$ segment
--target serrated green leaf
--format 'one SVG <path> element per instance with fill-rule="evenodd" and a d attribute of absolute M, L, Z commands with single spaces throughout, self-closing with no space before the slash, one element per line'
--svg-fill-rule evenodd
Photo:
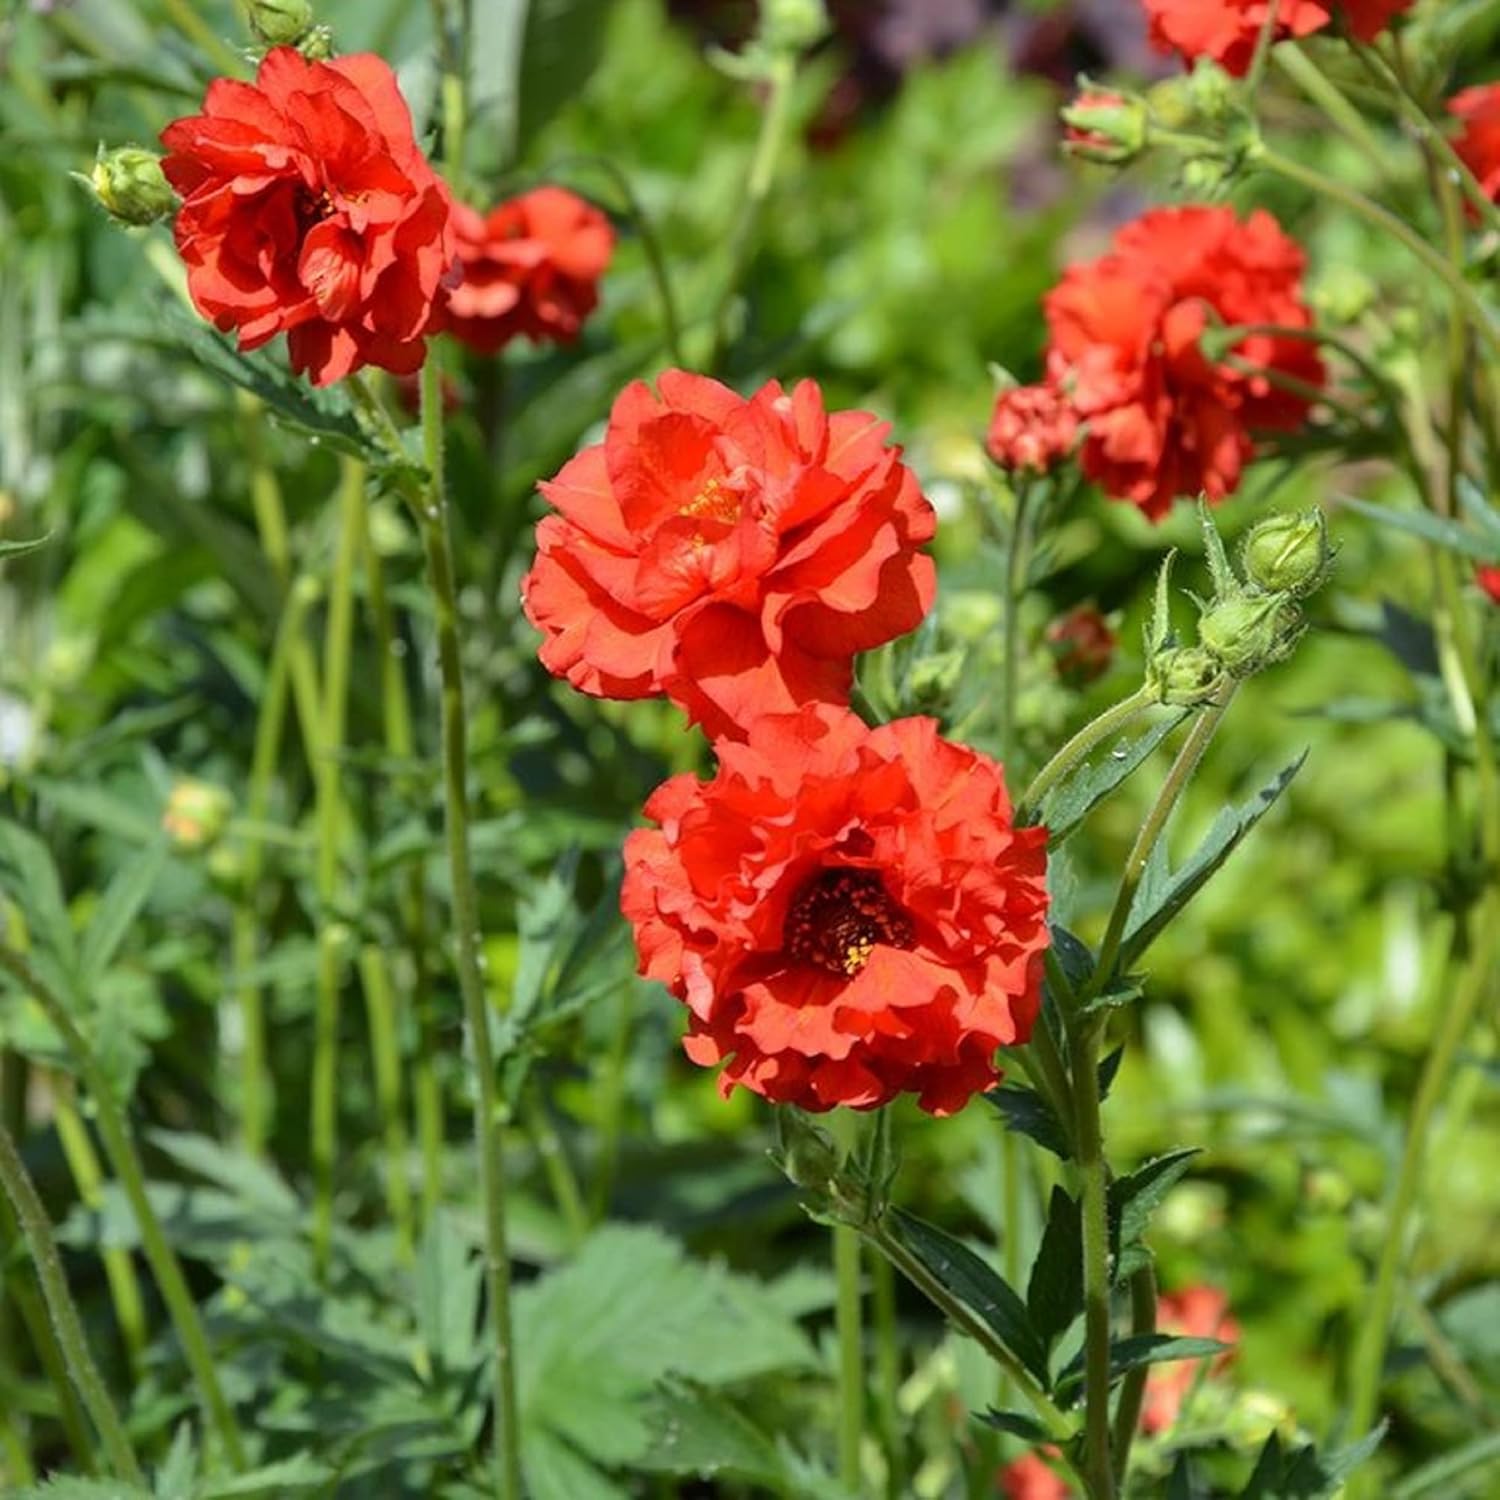
<path fill-rule="evenodd" d="M 1006 1084 L 988 1092 L 984 1097 L 1001 1115 L 1007 1129 L 1025 1136 L 1063 1160 L 1070 1159 L 1071 1154 L 1065 1130 L 1049 1103 L 1033 1089 L 1020 1085 Z"/>
<path fill-rule="evenodd" d="M 203 1135 L 158 1129 L 150 1132 L 151 1143 L 180 1166 L 238 1198 L 249 1208 L 293 1227 L 301 1213 L 301 1205 L 294 1191 L 271 1165 Z"/>
<path fill-rule="evenodd" d="M 44 953 L 71 981 L 76 972 L 76 941 L 51 851 L 32 832 L 9 820 L 0 820 L 0 890 L 18 907 L 24 917 L 33 945 Z"/>
<path fill-rule="evenodd" d="M 1184 1176 L 1195 1157 L 1201 1154 L 1201 1148 L 1186 1148 L 1152 1159 L 1134 1172 L 1116 1179 L 1109 1187 L 1109 1206 L 1111 1217 L 1116 1223 L 1122 1254 L 1143 1239 L 1152 1215 L 1170 1190 Z"/>
<path fill-rule="evenodd" d="M 892 1235 L 948 1290 L 986 1324 L 1019 1361 L 1046 1388 L 1050 1378 L 1045 1337 L 1016 1292 L 991 1267 L 959 1241 L 942 1230 L 902 1210 L 894 1208 L 885 1219 Z"/>
<path fill-rule="evenodd" d="M 1128 968 L 1218 870 L 1285 791 L 1306 761 L 1306 751 L 1281 771 L 1246 804 L 1224 809 L 1197 850 L 1178 870 L 1168 873 L 1165 861 L 1148 862 L 1147 871 L 1137 891 L 1122 949 L 1121 968 Z M 1165 840 L 1160 840 L 1152 854 L 1165 848 Z"/>
<path fill-rule="evenodd" d="M 776 1443 L 722 1394 L 676 1385 L 655 1392 L 646 1405 L 646 1420 L 651 1433 L 651 1447 L 631 1466 L 650 1472 L 700 1476 L 706 1480 L 722 1475 L 767 1486 L 777 1493 L 782 1489 L 783 1467 Z"/>
<path fill-rule="evenodd" d="M 456 1371 L 470 1367 L 478 1355 L 477 1330 L 483 1267 L 467 1237 L 461 1233 L 446 1210 L 439 1210 L 426 1226 L 416 1268 L 418 1328 L 435 1370 Z"/>
<path fill-rule="evenodd" d="M 301 1454 L 258 1469 L 226 1479 L 211 1481 L 199 1490 L 197 1500 L 247 1500 L 252 1497 L 302 1493 L 326 1486 L 335 1476 L 335 1470 L 306 1454 Z"/>
<path fill-rule="evenodd" d="M 44 1482 L 7 1493 L 7 1500 L 153 1500 L 148 1491 L 116 1480 L 107 1481 L 63 1476 L 57 1476 Z"/>
<path fill-rule="evenodd" d="M 1198 512 L 1206 559 L 1210 572 L 1215 597 L 1220 600 L 1227 599 L 1238 592 L 1239 586 L 1206 499 L 1200 496 L 1198 503 Z"/>
<path fill-rule="evenodd" d="M 1278 1434 L 1272 1432 L 1261 1452 L 1254 1471 L 1239 1500 L 1330 1500 L 1342 1487 L 1349 1474 L 1376 1451 L 1384 1435 L 1385 1428 L 1383 1423 L 1356 1444 L 1322 1457 L 1314 1444 L 1306 1444 L 1286 1454 Z"/>
<path fill-rule="evenodd" d="M 126 860 L 105 890 L 82 937 L 79 955 L 79 984 L 85 993 L 91 993 L 113 961 L 121 945 L 159 878 L 168 856 L 165 838 L 158 837 L 151 845 Z"/>
<path fill-rule="evenodd" d="M 1081 1216 L 1078 1202 L 1060 1186 L 1054 1186 L 1041 1242 L 1028 1280 L 1026 1303 L 1032 1324 L 1049 1352 L 1056 1341 L 1083 1311 L 1083 1270 Z"/>
<path fill-rule="evenodd" d="M 1050 1441 L 1050 1434 L 1035 1418 L 1020 1412 L 999 1410 L 992 1408 L 987 1411 L 974 1413 L 975 1419 L 987 1426 L 1031 1444 L 1038 1444 Z"/>
<path fill-rule="evenodd" d="M 168 1455 L 156 1472 L 154 1484 L 155 1500 L 194 1500 L 194 1489 L 197 1472 L 197 1461 L 192 1424 L 183 1421 L 178 1426 Z"/>
<path fill-rule="evenodd" d="M 1132 1370 L 1155 1364 L 1215 1357 L 1230 1350 L 1232 1346 L 1215 1339 L 1177 1336 L 1161 1333 L 1130 1336 L 1113 1342 L 1110 1351 L 1110 1379 L 1112 1384 Z M 1082 1391 L 1084 1354 L 1082 1350 L 1058 1376 L 1057 1393 L 1059 1400 L 1069 1402 Z"/>
<path fill-rule="evenodd" d="M 1122 737 L 1106 750 L 1102 748 L 1097 759 L 1087 761 L 1044 798 L 1038 821 L 1047 828 L 1050 844 L 1056 846 L 1069 837 L 1092 811 L 1124 782 L 1182 722 L 1186 715 L 1185 710 L 1167 716 L 1138 733 Z"/>

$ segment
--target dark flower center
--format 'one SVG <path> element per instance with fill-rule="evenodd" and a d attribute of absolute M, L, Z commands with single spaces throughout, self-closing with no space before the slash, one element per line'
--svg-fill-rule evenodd
<path fill-rule="evenodd" d="M 799 890 L 788 913 L 784 934 L 784 950 L 797 958 L 841 977 L 853 977 L 859 973 L 878 944 L 904 949 L 915 946 L 915 931 L 909 918 L 890 897 L 877 873 L 853 869 L 830 869 L 816 875 Z"/>

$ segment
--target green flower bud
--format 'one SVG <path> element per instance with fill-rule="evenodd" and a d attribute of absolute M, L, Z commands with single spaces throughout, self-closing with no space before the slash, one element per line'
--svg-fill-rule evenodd
<path fill-rule="evenodd" d="M 829 32 L 829 22 L 823 0 L 762 0 L 759 39 L 766 48 L 772 51 L 797 53 L 811 48 Z"/>
<path fill-rule="evenodd" d="M 1201 647 L 1169 647 L 1152 658 L 1148 668 L 1148 681 L 1160 703 L 1193 708 L 1207 703 L 1215 696 L 1225 674 L 1219 660 Z"/>
<path fill-rule="evenodd" d="M 910 665 L 907 680 L 908 696 L 919 711 L 929 711 L 943 706 L 948 703 L 961 678 L 967 657 L 963 649 L 946 649 L 920 658 Z"/>
<path fill-rule="evenodd" d="M 267 47 L 287 46 L 294 47 L 303 41 L 313 26 L 313 11 L 309 0 L 245 0 L 246 21 L 256 40 Z"/>
<path fill-rule="evenodd" d="M 1304 628 L 1300 610 L 1288 597 L 1278 594 L 1244 594 L 1215 601 L 1204 613 L 1199 624 L 1199 645 L 1230 675 L 1241 679 L 1288 655 Z"/>
<path fill-rule="evenodd" d="M 774 1112 L 777 1147 L 771 1154 L 782 1171 L 793 1184 L 805 1191 L 825 1197 L 830 1193 L 839 1174 L 839 1157 L 830 1137 L 814 1125 L 798 1110 L 784 1106 Z"/>
<path fill-rule="evenodd" d="M 305 57 L 313 61 L 326 61 L 335 55 L 334 41 L 332 28 L 326 25 L 316 25 L 307 34 L 298 45 L 298 51 Z"/>
<path fill-rule="evenodd" d="M 1074 102 L 1062 110 L 1061 117 L 1065 125 L 1064 150 L 1071 155 L 1100 164 L 1125 165 L 1140 156 L 1148 145 L 1148 118 L 1145 100 L 1087 86 Z"/>
<path fill-rule="evenodd" d="M 1335 552 L 1329 541 L 1325 513 L 1315 508 L 1299 516 L 1279 515 L 1260 523 L 1248 534 L 1243 547 L 1241 562 L 1248 581 L 1261 590 L 1302 598 L 1318 589 L 1328 576 Z"/>
<path fill-rule="evenodd" d="M 1374 307 L 1380 292 L 1373 279 L 1355 265 L 1343 262 L 1326 269 L 1308 295 L 1313 306 L 1326 322 L 1344 325 L 1354 324 Z"/>
<path fill-rule="evenodd" d="M 233 808 L 232 796 L 224 789 L 193 778 L 183 778 L 172 787 L 160 823 L 178 851 L 196 852 L 211 846 L 224 831 Z"/>
<path fill-rule="evenodd" d="M 176 194 L 163 174 L 160 157 L 148 150 L 131 146 L 106 152 L 101 149 L 87 181 L 102 206 L 118 223 L 138 227 L 150 225 L 171 214 L 176 207 Z"/>

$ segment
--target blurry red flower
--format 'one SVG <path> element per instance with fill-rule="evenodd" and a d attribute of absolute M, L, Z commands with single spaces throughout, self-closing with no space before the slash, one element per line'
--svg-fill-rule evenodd
<path fill-rule="evenodd" d="M 999 1488 L 1004 1500 L 1070 1500 L 1073 1492 L 1063 1478 L 1037 1454 L 1030 1453 L 1006 1465 L 1000 1472 Z"/>
<path fill-rule="evenodd" d="M 1480 587 L 1489 598 L 1497 604 L 1500 604 L 1500 565 L 1486 565 L 1476 568 L 1476 579 Z"/>
<path fill-rule="evenodd" d="M 1234 491 L 1253 449 L 1252 430 L 1294 430 L 1308 415 L 1309 401 L 1204 350 L 1202 338 L 1217 325 L 1268 324 L 1302 328 L 1312 321 L 1301 294 L 1304 253 L 1263 210 L 1241 222 L 1228 207 L 1193 206 L 1152 211 L 1122 228 L 1105 257 L 1070 268 L 1046 301 L 1050 329 L 1049 376 L 1087 426 L 1081 461 L 1086 474 L 1114 498 L 1132 500 L 1152 519 L 1162 518 L 1177 497 L 1203 494 L 1217 502 Z M 1320 387 L 1325 373 L 1315 346 L 1300 340 L 1252 333 L 1228 350 L 1245 364 Z"/>
<path fill-rule="evenodd" d="M 1109 670 L 1118 644 L 1118 639 L 1097 607 L 1091 604 L 1081 604 L 1053 621 L 1046 630 L 1046 641 L 1052 653 L 1057 674 L 1068 685 L 1082 687 L 1096 680 Z"/>
<path fill-rule="evenodd" d="M 174 228 L 194 305 L 222 330 L 238 330 L 241 349 L 255 349 L 285 331 L 293 368 L 325 386 L 370 363 L 401 374 L 420 368 L 435 310 L 455 255 L 450 196 L 414 141 L 410 116 L 388 64 L 372 54 L 359 54 L 319 63 L 283 46 L 266 54 L 254 84 L 220 78 L 209 86 L 201 115 L 176 120 L 163 131 L 165 174 L 184 199 Z"/>
<path fill-rule="evenodd" d="M 727 1063 L 719 1083 L 726 1096 L 737 1086 L 817 1112 L 840 1104 L 868 1110 L 910 1091 L 931 1114 L 950 1114 L 997 1080 L 995 1049 L 1027 1040 L 1039 1009 L 1042 957 L 1047 944 L 1044 829 L 1015 828 L 1000 766 L 973 750 L 942 740 L 932 719 L 903 719 L 872 730 L 848 710 L 812 704 L 796 714 L 765 717 L 750 727 L 747 743 L 719 742 L 719 771 L 707 784 L 683 774 L 658 787 L 645 808 L 657 828 L 634 831 L 626 841 L 622 910 L 633 925 L 642 974 L 668 984 L 692 1012 L 686 1050 L 699 1065 Z"/>
<path fill-rule="evenodd" d="M 598 301 L 597 283 L 609 264 L 615 240 L 607 215 L 579 196 L 557 186 L 543 186 L 500 204 L 486 218 L 462 203 L 454 210 L 463 280 L 450 297 L 447 327 L 462 341 L 482 353 L 493 353 L 518 335 L 539 342 L 573 342 Z"/>
<path fill-rule="evenodd" d="M 522 586 L 526 613 L 543 635 L 542 664 L 584 692 L 617 699 L 666 694 L 711 734 L 743 737 L 744 727 L 761 714 L 791 711 L 806 701 L 846 702 L 855 655 L 914 629 L 930 608 L 934 591 L 934 564 L 917 549 L 934 534 L 934 513 L 896 449 L 885 444 L 889 426 L 864 411 L 826 413 L 817 384 L 805 380 L 790 395 L 772 381 L 748 400 L 707 377 L 669 369 L 652 388 L 635 382 L 616 399 L 604 441 L 575 456 L 541 492 L 560 513 L 539 523 L 537 561 Z"/>
<path fill-rule="evenodd" d="M 1070 453 L 1076 442 L 1079 426 L 1078 418 L 1066 400 L 1055 387 L 1043 384 L 1016 388 L 1003 392 L 997 399 L 987 436 L 987 450 L 994 461 L 1004 469 L 1047 473 Z"/>
<path fill-rule="evenodd" d="M 1500 82 L 1468 88 L 1448 101 L 1447 110 L 1463 124 L 1462 132 L 1453 142 L 1455 151 L 1473 174 L 1489 197 L 1500 200 Z"/>
<path fill-rule="evenodd" d="M 1144 0 L 1152 41 L 1161 51 L 1176 51 L 1189 61 L 1209 57 L 1238 77 L 1249 71 L 1259 38 L 1270 14 L 1271 0 Z M 1396 16 L 1410 9 L 1415 0 L 1278 0 L 1276 39 L 1302 37 L 1326 28 L 1334 17 L 1339 15 L 1362 41 L 1372 40 Z"/>
<path fill-rule="evenodd" d="M 1160 1298 L 1158 1305 L 1158 1331 L 1177 1337 L 1213 1338 L 1230 1345 L 1240 1338 L 1239 1324 L 1228 1314 L 1228 1298 L 1220 1289 L 1200 1284 Z M 1147 1432 L 1156 1433 L 1171 1428 L 1197 1379 L 1201 1360 L 1176 1362 L 1153 1366 L 1147 1382 L 1141 1424 Z M 1227 1353 L 1213 1360 L 1210 1371 L 1217 1372 L 1225 1366 L 1231 1356 Z"/>

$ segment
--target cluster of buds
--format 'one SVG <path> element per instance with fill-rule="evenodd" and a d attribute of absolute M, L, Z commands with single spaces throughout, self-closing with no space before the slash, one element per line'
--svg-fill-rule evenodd
<path fill-rule="evenodd" d="M 332 55 L 332 34 L 329 27 L 316 24 L 311 0 L 242 0 L 246 23 L 256 42 L 263 48 L 293 47 L 314 60 L 324 60 Z"/>
<path fill-rule="evenodd" d="M 731 53 L 717 47 L 710 50 L 709 60 L 722 72 L 741 81 L 764 82 L 790 67 L 798 56 L 812 50 L 831 30 L 825 0 L 761 0 L 759 22 L 753 39 L 740 53 Z"/>
<path fill-rule="evenodd" d="M 1161 702 L 1193 707 L 1211 701 L 1228 682 L 1249 677 L 1289 655 L 1306 628 L 1300 602 L 1324 583 L 1335 559 L 1323 512 L 1316 508 L 1303 514 L 1274 516 L 1256 526 L 1246 537 L 1241 555 L 1241 577 L 1232 567 L 1206 505 L 1199 504 L 1206 550 L 1213 586 L 1211 598 L 1197 601 L 1200 613 L 1196 645 L 1178 643 L 1170 625 L 1170 576 L 1175 554 L 1168 555 L 1159 574 L 1155 606 L 1147 634 L 1148 682 Z"/>

